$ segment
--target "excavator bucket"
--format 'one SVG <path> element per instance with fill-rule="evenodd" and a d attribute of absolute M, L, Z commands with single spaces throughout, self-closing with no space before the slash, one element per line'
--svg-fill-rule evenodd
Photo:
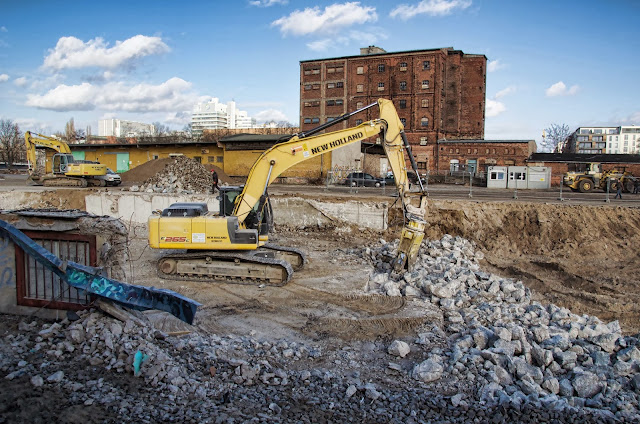
<path fill-rule="evenodd" d="M 407 217 L 409 221 L 404 227 L 402 231 L 395 259 L 392 264 L 394 272 L 403 272 L 403 270 L 411 270 L 416 261 L 420 246 L 424 237 L 424 232 L 426 223 L 424 219 L 426 203 L 426 197 L 422 197 L 420 203 L 420 209 L 407 204 Z"/>

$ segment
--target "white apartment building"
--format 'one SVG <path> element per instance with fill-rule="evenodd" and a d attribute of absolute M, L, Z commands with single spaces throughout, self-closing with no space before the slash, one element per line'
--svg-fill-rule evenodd
<path fill-rule="evenodd" d="M 622 154 L 640 154 L 640 126 L 632 125 L 630 126 L 623 126 L 617 127 L 614 133 L 607 135 L 607 153 Z"/>
<path fill-rule="evenodd" d="M 194 135 L 202 135 L 204 129 L 235 129 L 252 128 L 256 126 L 256 120 L 248 116 L 247 112 L 238 110 L 234 101 L 230 101 L 225 104 L 220 103 L 218 98 L 212 98 L 209 102 L 196 104 L 193 109 L 191 122 L 192 124 L 192 131 Z"/>
<path fill-rule="evenodd" d="M 147 135 L 153 135 L 155 132 L 155 126 L 151 124 L 147 124 L 138 122 L 115 119 L 103 119 L 98 121 L 98 136 L 132 137 Z"/>
<path fill-rule="evenodd" d="M 569 136 L 566 141 L 567 145 L 563 151 L 566 151 L 566 147 L 569 147 L 568 152 L 587 154 L 636 154 L 640 153 L 640 126 L 631 125 L 629 126 L 607 127 L 580 127 Z"/>

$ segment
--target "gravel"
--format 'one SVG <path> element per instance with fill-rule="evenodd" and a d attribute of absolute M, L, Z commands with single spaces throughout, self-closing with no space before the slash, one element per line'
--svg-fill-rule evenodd
<path fill-rule="evenodd" d="M 416 307 L 439 308 L 442 321 L 423 326 L 414 337 L 349 343 L 330 350 L 322 340 L 301 342 L 282 339 L 258 339 L 250 335 L 192 333 L 176 337 L 158 331 L 138 312 L 142 325 L 132 321 L 120 322 L 95 310 L 80 312 L 78 320 L 53 323 L 25 319 L 16 326 L 20 329 L 4 336 L 0 345 L 0 367 L 6 381 L 21 382 L 40 393 L 62 392 L 68 404 L 97 408 L 116 422 L 370 422 L 374 423 L 469 422 L 639 422 L 638 397 L 640 390 L 640 345 L 638 336 L 623 336 L 618 322 L 605 323 L 592 316 L 574 314 L 564 308 L 532 302 L 530 291 L 520 282 L 486 273 L 478 265 L 483 255 L 466 239 L 445 236 L 440 240 L 423 242 L 415 269 L 403 274 L 389 273 L 389 262 L 397 244 L 380 241 L 377 246 L 349 252 L 373 264 L 367 292 L 392 296 L 403 296 Z M 12 401 L 5 396 L 0 417 L 10 420 Z"/>

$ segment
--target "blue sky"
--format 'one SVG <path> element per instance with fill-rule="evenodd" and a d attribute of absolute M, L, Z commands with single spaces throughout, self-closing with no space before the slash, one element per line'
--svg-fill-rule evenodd
<path fill-rule="evenodd" d="M 567 124 L 573 129 L 580 126 L 640 124 L 640 2 L 633 0 L 585 1 L 441 0 L 360 1 L 246 0 L 225 1 L 113 0 L 108 2 L 3 0 L 0 17 L 0 118 L 16 121 L 22 129 L 48 133 L 63 130 L 66 122 L 73 117 L 77 128 L 91 127 L 95 135 L 99 119 L 112 117 L 143 122 L 159 122 L 179 130 L 188 122 L 193 104 L 216 96 L 223 103 L 234 99 L 238 107 L 261 121 L 273 119 L 299 123 L 299 61 L 359 54 L 359 47 L 377 45 L 389 52 L 446 47 L 453 47 L 466 53 L 486 55 L 488 59 L 485 139 L 541 139 L 542 130 L 552 123 Z"/>

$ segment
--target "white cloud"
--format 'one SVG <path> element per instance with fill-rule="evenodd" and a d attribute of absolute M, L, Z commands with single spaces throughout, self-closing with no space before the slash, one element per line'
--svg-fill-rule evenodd
<path fill-rule="evenodd" d="M 489 61 L 487 68 L 488 72 L 494 72 L 498 70 L 502 69 L 506 67 L 507 66 L 501 63 L 500 64 L 500 60 Z"/>
<path fill-rule="evenodd" d="M 289 15 L 272 22 L 271 26 L 279 27 L 281 33 L 285 36 L 289 34 L 296 36 L 315 34 L 332 34 L 351 25 L 362 24 L 369 22 L 376 22 L 378 18 L 374 7 L 366 7 L 360 6 L 360 2 L 348 2 L 343 4 L 335 4 L 328 6 L 322 10 L 319 7 L 307 8 L 303 10 L 296 10 Z"/>
<path fill-rule="evenodd" d="M 268 7 L 279 4 L 284 5 L 288 4 L 288 0 L 256 0 L 252 1 L 248 1 L 251 6 L 264 7 Z"/>
<path fill-rule="evenodd" d="M 430 16 L 443 16 L 451 14 L 457 10 L 463 10 L 471 6 L 472 2 L 471 0 L 424 0 L 415 5 L 408 5 L 404 4 L 400 5 L 391 11 L 390 16 L 393 18 L 398 17 L 403 20 L 407 20 L 419 14 L 426 14 Z"/>
<path fill-rule="evenodd" d="M 120 82 L 112 82 L 102 85 L 93 85 L 87 82 L 74 86 L 60 85 L 42 95 L 28 95 L 26 105 L 38 108 L 59 111 L 84 111 L 98 109 L 108 111 L 143 112 L 168 112 L 178 110 L 189 110 L 193 105 L 194 95 L 189 92 L 191 84 L 179 78 L 174 77 L 159 85 L 142 84 L 130 85 Z"/>
<path fill-rule="evenodd" d="M 19 77 L 14 80 L 14 84 L 19 87 L 24 87 L 27 83 L 27 78 L 25 77 Z"/>
<path fill-rule="evenodd" d="M 560 81 L 550 86 L 552 87 L 547 88 L 545 92 L 547 97 L 566 96 L 571 96 L 577 94 L 580 88 L 578 85 L 574 85 L 569 88 L 561 81 Z"/>
<path fill-rule="evenodd" d="M 8 32 L 8 30 L 5 26 L 1 26 L 0 28 L 0 32 L 6 32 L 4 33 Z"/>
<path fill-rule="evenodd" d="M 329 50 L 333 47 L 347 46 L 353 41 L 354 41 L 362 45 L 373 45 L 380 39 L 387 39 L 386 35 L 382 33 L 378 34 L 370 33 L 359 31 L 349 31 L 348 33 L 342 36 L 321 39 L 310 42 L 306 44 L 309 49 L 316 51 L 325 51 Z"/>
<path fill-rule="evenodd" d="M 268 109 L 257 113 L 255 116 L 256 121 L 261 123 L 273 121 L 279 122 L 280 121 L 287 121 L 287 117 L 282 111 L 274 109 Z"/>
<path fill-rule="evenodd" d="M 8 74 L 0 74 L 0 82 L 4 82 L 8 81 L 10 77 L 9 76 Z"/>
<path fill-rule="evenodd" d="M 496 99 L 498 99 L 508 95 L 512 94 L 516 92 L 516 87 L 514 86 L 509 86 L 505 88 L 504 89 L 497 92 L 494 97 Z"/>
<path fill-rule="evenodd" d="M 487 117 L 493 117 L 497 116 L 506 111 L 506 107 L 503 103 L 496 100 L 488 99 L 487 98 L 486 105 L 486 111 L 485 113 Z"/>
<path fill-rule="evenodd" d="M 170 48 L 158 37 L 152 37 L 137 35 L 124 41 L 117 41 L 115 46 L 111 47 L 100 37 L 85 42 L 75 37 L 63 37 L 59 39 L 54 49 L 50 49 L 44 61 L 44 67 L 58 70 L 68 68 L 96 67 L 113 68 L 126 65 L 139 58 L 150 55 L 168 52 Z"/>

